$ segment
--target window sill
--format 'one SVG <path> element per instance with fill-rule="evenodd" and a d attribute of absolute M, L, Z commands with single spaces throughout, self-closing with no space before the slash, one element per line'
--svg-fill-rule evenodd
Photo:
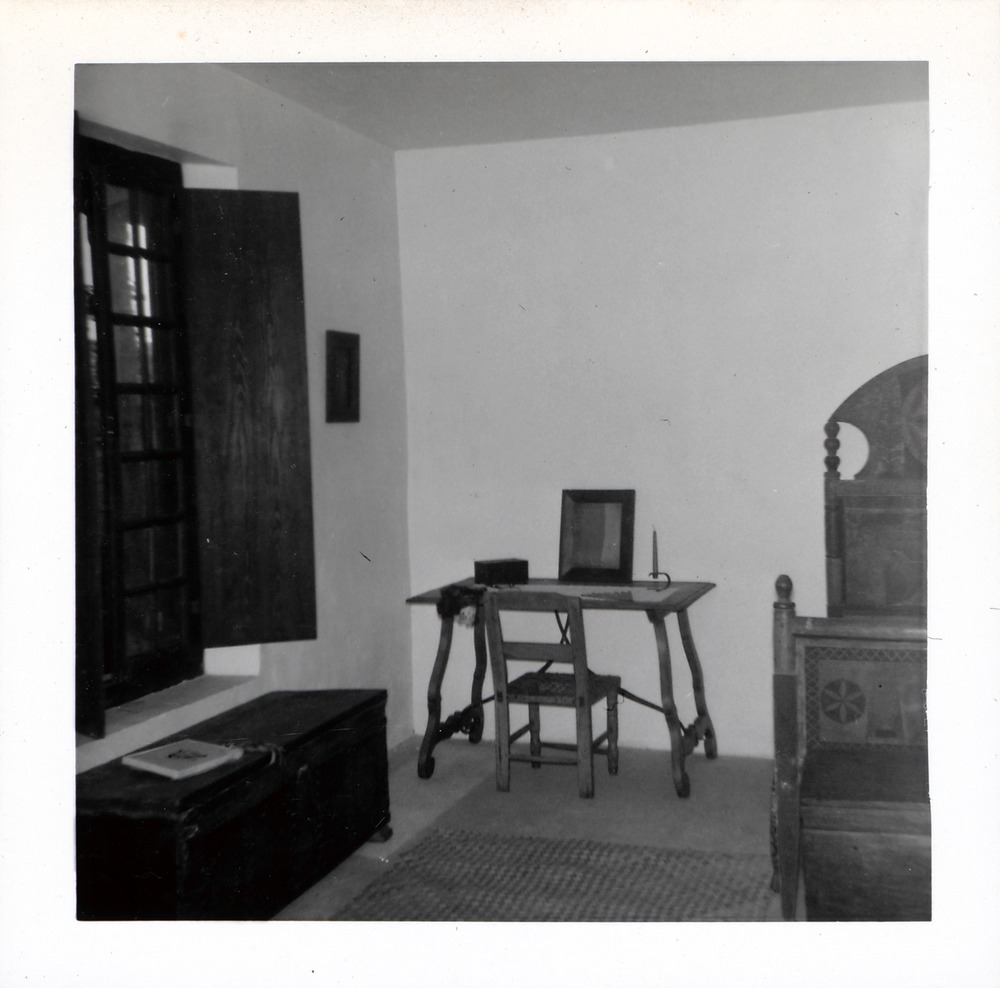
<path fill-rule="evenodd" d="M 82 772 L 150 744 L 172 733 L 183 730 L 197 723 L 249 700 L 264 691 L 259 679 L 253 676 L 205 675 L 106 711 L 106 737 L 96 740 L 80 734 L 76 736 L 76 772 Z"/>

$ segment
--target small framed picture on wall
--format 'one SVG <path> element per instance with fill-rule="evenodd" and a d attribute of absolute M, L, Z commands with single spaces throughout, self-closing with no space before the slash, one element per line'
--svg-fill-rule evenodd
<path fill-rule="evenodd" d="M 360 418 L 360 339 L 358 334 L 329 330 L 326 334 L 326 373 L 327 377 L 326 400 L 326 422 L 358 422 Z"/>

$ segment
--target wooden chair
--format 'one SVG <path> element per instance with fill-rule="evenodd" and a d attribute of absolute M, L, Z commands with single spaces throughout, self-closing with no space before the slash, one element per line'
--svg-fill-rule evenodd
<path fill-rule="evenodd" d="M 775 890 L 781 890 L 783 917 L 794 918 L 801 870 L 807 919 L 927 919 L 930 915 L 930 816 L 924 699 L 926 688 L 926 505 L 928 360 L 924 354 L 879 372 L 842 402 L 826 422 L 824 491 L 826 558 L 827 618 L 796 617 L 790 578 L 779 577 L 774 608 L 774 678 L 775 782 L 772 821 Z M 840 423 L 856 426 L 868 444 L 867 462 L 853 478 L 840 477 Z"/>
<path fill-rule="evenodd" d="M 589 798 L 594 796 L 594 752 L 606 753 L 609 773 L 618 774 L 618 728 L 617 699 L 620 687 L 620 677 L 594 674 L 588 667 L 581 603 L 553 592 L 489 591 L 485 597 L 486 627 L 494 685 L 496 718 L 496 779 L 498 791 L 510 791 L 510 761 L 530 762 L 535 768 L 543 764 L 577 765 L 579 796 Z M 506 612 L 552 612 L 568 616 L 560 643 L 512 641 L 505 639 L 501 616 Z M 540 706 L 573 707 L 576 715 L 576 744 L 542 741 L 540 734 L 540 710 Z M 607 706 L 607 731 L 594 738 L 592 722 L 592 706 L 603 698 Z M 510 724 L 510 704 L 527 705 L 529 723 L 512 732 Z M 543 662 L 542 668 L 509 679 L 508 665 L 515 662 Z M 513 752 L 513 742 L 530 731 L 529 754 Z M 542 754 L 543 748 L 574 752 L 573 756 Z M 570 672 L 549 672 L 549 668 L 557 663 L 570 668 Z"/>
<path fill-rule="evenodd" d="M 929 920 L 931 911 L 931 837 L 926 728 L 926 622 L 921 618 L 868 616 L 817 618 L 796 616 L 791 579 L 781 575 L 776 584 L 778 598 L 774 605 L 774 678 L 775 787 L 772 826 L 776 890 L 781 892 L 783 919 L 796 916 L 800 872 L 804 882 L 807 920 Z"/>

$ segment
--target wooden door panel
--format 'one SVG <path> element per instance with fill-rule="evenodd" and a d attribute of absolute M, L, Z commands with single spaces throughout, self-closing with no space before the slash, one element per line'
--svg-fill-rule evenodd
<path fill-rule="evenodd" d="M 202 601 L 203 641 L 209 647 L 316 637 L 315 586 L 305 331 L 298 198 L 297 194 L 188 189 L 182 199 L 182 225 L 184 232 L 185 300 L 191 358 Z"/>

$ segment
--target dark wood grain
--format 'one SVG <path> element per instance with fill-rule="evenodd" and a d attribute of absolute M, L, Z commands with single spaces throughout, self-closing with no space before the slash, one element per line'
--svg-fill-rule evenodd
<path fill-rule="evenodd" d="M 931 919 L 931 834 L 859 832 L 852 830 L 820 830 L 807 826 L 803 831 L 803 864 L 807 914 L 810 920 L 823 921 L 927 921 Z"/>
<path fill-rule="evenodd" d="M 316 637 L 316 614 L 306 356 L 298 198 L 295 194 L 203 190 L 185 192 L 183 214 L 186 300 L 191 352 L 204 645 L 221 646 Z"/>
<path fill-rule="evenodd" d="M 220 715 L 162 742 L 188 737 L 243 746 L 243 758 L 208 773 L 177 782 L 127 768 L 117 760 L 77 777 L 77 863 L 79 920 L 266 919 L 308 888 L 376 833 L 388 834 L 389 803 L 384 690 L 277 691 Z"/>

